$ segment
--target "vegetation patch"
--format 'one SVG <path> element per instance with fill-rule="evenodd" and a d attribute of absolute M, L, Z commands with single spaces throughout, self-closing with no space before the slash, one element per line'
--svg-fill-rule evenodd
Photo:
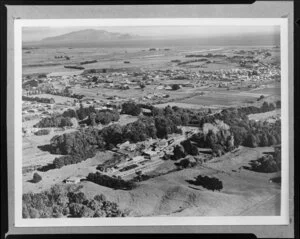
<path fill-rule="evenodd" d="M 136 184 L 132 181 L 127 181 L 123 180 L 120 178 L 114 178 L 104 174 L 99 173 L 101 172 L 98 172 L 94 173 L 89 173 L 88 177 L 87 175 L 87 180 L 103 186 L 109 187 L 115 189 L 130 190 L 135 188 L 136 186 Z"/>
<path fill-rule="evenodd" d="M 251 162 L 250 165 L 252 167 L 245 167 L 245 168 L 256 172 L 269 173 L 277 172 L 281 170 L 281 150 L 280 148 L 276 148 L 274 154 L 267 154 L 263 156 L 257 160 Z"/>
<path fill-rule="evenodd" d="M 201 186 L 209 190 L 216 191 L 214 190 L 221 191 L 219 190 L 223 189 L 223 185 L 222 181 L 214 177 L 211 177 L 199 175 L 199 176 L 196 177 L 194 181 L 192 180 L 187 180 L 189 183 L 197 186 Z"/>
<path fill-rule="evenodd" d="M 68 186 L 54 185 L 50 190 L 39 193 L 29 193 L 23 194 L 22 201 L 22 214 L 23 218 L 49 218 L 72 217 L 124 217 L 128 215 L 128 211 L 124 211 L 120 209 L 116 203 L 106 200 L 106 198 L 103 194 L 97 195 L 92 199 L 88 199 L 84 193 L 78 190 L 83 186 L 76 186 L 72 185 Z"/>
<path fill-rule="evenodd" d="M 42 129 L 37 131 L 34 133 L 34 134 L 38 136 L 44 135 L 48 135 L 50 132 L 50 130 L 46 129 Z"/>
<path fill-rule="evenodd" d="M 42 119 L 36 124 L 32 127 L 41 128 L 54 127 L 58 127 L 73 126 L 73 123 L 71 122 L 71 118 L 67 117 L 59 116 L 54 116 L 50 117 L 47 117 Z"/>

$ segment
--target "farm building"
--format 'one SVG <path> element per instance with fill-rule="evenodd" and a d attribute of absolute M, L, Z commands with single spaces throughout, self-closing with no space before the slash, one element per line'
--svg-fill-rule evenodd
<path fill-rule="evenodd" d="M 80 182 L 81 180 L 81 178 L 79 177 L 70 177 L 66 179 L 65 178 L 65 183 L 68 184 L 76 184 Z"/>

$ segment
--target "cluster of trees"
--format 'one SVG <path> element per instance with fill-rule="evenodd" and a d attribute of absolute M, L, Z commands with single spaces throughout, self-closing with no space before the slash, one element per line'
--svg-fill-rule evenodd
<path fill-rule="evenodd" d="M 196 143 L 197 146 L 201 148 L 211 148 L 212 150 L 212 155 L 215 156 L 220 156 L 224 154 L 226 152 L 228 152 L 234 149 L 235 145 L 234 144 L 234 138 L 229 130 L 222 129 L 215 133 L 215 132 L 211 130 L 210 129 L 206 135 L 202 132 L 193 135 L 190 139 L 192 142 Z"/>
<path fill-rule="evenodd" d="M 189 181 L 189 183 L 199 186 L 201 186 L 209 190 L 215 191 L 216 190 L 221 191 L 219 190 L 223 189 L 223 185 L 222 181 L 221 181 L 217 178 L 213 177 L 203 176 L 199 175 L 199 177 L 198 175 L 194 181 Z"/>
<path fill-rule="evenodd" d="M 120 118 L 118 111 L 114 110 L 114 111 L 105 110 L 99 111 L 95 110 L 97 111 L 95 113 L 91 113 L 88 117 L 87 124 L 88 125 L 94 126 L 100 123 L 104 125 L 106 125 L 110 123 L 111 122 L 115 122 L 119 120 Z"/>
<path fill-rule="evenodd" d="M 174 164 L 181 169 L 194 167 L 197 164 L 195 159 L 192 157 L 187 157 L 183 159 L 177 163 Z"/>
<path fill-rule="evenodd" d="M 203 54 L 192 54 L 186 55 L 184 56 L 188 58 L 189 57 L 226 57 L 226 55 L 222 54 L 215 54 L 209 53 L 205 55 Z"/>
<path fill-rule="evenodd" d="M 56 127 L 62 127 L 69 126 L 73 126 L 73 123 L 72 123 L 70 118 L 69 117 L 57 116 L 51 116 L 53 117 L 48 117 L 41 119 L 38 123 L 34 125 L 34 127 L 39 128 Z"/>
<path fill-rule="evenodd" d="M 23 194 L 22 201 L 23 202 L 22 209 L 22 214 L 23 218 L 47 218 L 70 217 L 124 217 L 128 215 L 128 211 L 124 211 L 120 209 L 116 203 L 107 200 L 103 194 L 97 195 L 92 199 L 88 199 L 84 193 L 79 191 L 80 187 L 73 187 L 75 186 L 66 187 L 55 185 L 50 190 L 39 193 L 29 193 Z"/>
<path fill-rule="evenodd" d="M 111 123 L 109 122 L 118 121 L 120 117 L 118 111 L 116 110 L 111 111 L 109 110 L 98 110 L 93 107 L 94 106 L 87 107 L 83 107 L 82 104 L 81 104 L 79 109 L 75 110 L 73 109 L 69 109 L 63 112 L 62 116 L 67 117 L 74 117 L 79 120 L 86 120 L 82 123 L 86 123 L 87 125 L 91 125 L 93 126 L 100 123 L 105 125 Z"/>
<path fill-rule="evenodd" d="M 51 89 L 50 89 L 44 93 L 49 93 L 49 94 L 62 96 L 67 97 L 74 98 L 79 100 L 85 97 L 85 95 L 80 94 L 72 93 L 66 90 L 60 91 L 54 91 Z"/>
<path fill-rule="evenodd" d="M 53 164 L 55 168 L 60 168 L 66 165 L 75 164 L 85 160 L 89 158 L 91 158 L 95 156 L 95 150 L 91 149 L 91 150 L 82 151 L 81 153 L 75 153 L 77 154 L 72 153 L 71 155 L 67 155 L 58 157 L 53 160 Z"/>
<path fill-rule="evenodd" d="M 116 178 L 110 177 L 106 175 L 99 173 L 101 172 L 98 172 L 94 173 L 89 173 L 89 174 L 86 179 L 97 184 L 108 187 L 116 189 L 129 190 L 130 190 L 136 187 L 136 184 L 132 181 L 127 181 L 123 180 L 120 178 Z"/>
<path fill-rule="evenodd" d="M 241 145 L 250 147 L 274 145 L 280 143 L 280 120 L 274 124 L 250 121 L 246 115 L 256 112 L 266 111 L 270 109 L 270 104 L 265 104 L 260 108 L 251 106 L 242 108 L 233 108 L 224 110 L 220 113 L 212 115 L 203 115 L 203 112 L 183 109 L 176 107 L 167 107 L 162 109 L 151 107 L 152 117 L 142 116 L 136 121 L 123 126 L 116 124 L 111 125 L 100 130 L 93 128 L 88 128 L 75 132 L 69 133 L 52 138 L 50 144 L 52 153 L 67 155 L 67 157 L 56 158 L 54 164 L 58 167 L 82 161 L 94 156 L 96 149 L 112 149 L 118 144 L 128 141 L 134 143 L 145 140 L 149 138 L 167 138 L 169 134 L 176 133 L 181 133 L 181 130 L 176 126 L 183 125 L 187 125 L 193 122 L 197 121 L 201 124 L 208 122 L 214 123 L 216 119 L 222 120 L 227 124 L 231 126 L 229 130 L 221 130 L 216 133 L 210 130 L 207 134 L 201 133 L 194 135 L 190 140 L 182 142 L 182 144 L 175 147 L 172 159 L 175 160 L 185 157 L 187 155 L 197 155 L 198 151 L 197 147 L 211 148 L 214 156 L 219 156 L 231 150 L 235 147 Z M 78 111 L 71 110 L 64 112 L 69 116 L 76 116 L 81 119 L 93 113 L 94 117 L 89 117 L 88 120 L 96 120 L 97 116 L 93 107 L 85 108 L 81 107 Z"/>
<path fill-rule="evenodd" d="M 39 83 L 39 81 L 35 79 L 31 79 L 33 80 L 29 80 L 22 84 L 22 88 L 37 87 L 38 87 Z"/>
<path fill-rule="evenodd" d="M 230 131 L 234 137 L 234 146 L 238 146 L 241 145 L 249 147 L 255 147 L 259 146 L 261 147 L 275 145 L 281 143 L 281 124 L 279 119 L 274 123 L 262 122 L 258 122 L 248 119 L 247 115 L 251 114 L 267 112 L 275 109 L 274 104 L 270 103 L 264 102 L 261 107 L 257 107 L 253 106 L 238 108 L 231 108 L 223 110 L 219 113 L 212 115 L 208 115 L 201 118 L 200 123 L 201 128 L 205 123 L 214 123 L 216 119 L 221 120 L 225 123 L 230 126 Z"/>
<path fill-rule="evenodd" d="M 280 119 L 273 124 L 265 122 L 257 122 L 247 120 L 249 121 L 239 122 L 234 126 L 231 127 L 231 130 L 234 136 L 235 141 L 235 145 L 241 145 L 249 147 L 262 147 L 275 145 L 281 143 L 281 124 Z"/>
<path fill-rule="evenodd" d="M 229 108 L 225 109 L 218 113 L 211 115 L 207 115 L 201 118 L 199 122 L 200 123 L 200 127 L 202 127 L 204 123 L 211 123 L 215 122 L 216 119 L 224 121 L 224 123 L 228 124 L 230 126 L 234 125 L 236 122 L 236 120 L 244 120 L 248 119 L 247 115 L 252 114 L 262 113 L 275 110 L 277 106 L 279 109 L 280 107 L 280 101 L 278 101 L 278 104 L 276 101 L 276 106 L 272 103 L 264 102 L 261 107 L 251 106 L 236 108 Z"/>
<path fill-rule="evenodd" d="M 41 129 L 37 131 L 34 133 L 34 134 L 38 136 L 44 135 L 48 135 L 50 132 L 50 130 L 46 129 Z"/>
<path fill-rule="evenodd" d="M 258 172 L 270 173 L 277 172 L 281 170 L 281 150 L 280 148 L 276 148 L 274 154 L 268 154 L 264 155 L 260 158 L 259 159 L 252 162 L 251 163 L 251 170 Z"/>
<path fill-rule="evenodd" d="M 195 156 L 199 154 L 198 148 L 196 146 L 189 138 L 188 140 L 182 141 L 178 146 L 177 144 L 174 148 L 173 155 L 166 155 L 165 160 L 170 159 L 175 161 L 183 158 L 189 155 Z"/>
<path fill-rule="evenodd" d="M 167 118 L 173 122 L 176 126 L 183 125 L 195 124 L 199 125 L 201 119 L 207 114 L 204 112 L 199 110 L 187 109 L 180 108 L 176 106 L 172 107 L 168 106 L 163 109 L 155 107 L 151 109 L 153 117 L 154 116 L 159 116 Z"/>
<path fill-rule="evenodd" d="M 133 102 L 126 102 L 122 104 L 122 108 L 121 113 L 123 114 L 127 114 L 135 116 L 141 115 L 140 114 L 142 110 L 140 106 L 140 105 L 137 104 Z"/>
<path fill-rule="evenodd" d="M 191 63 L 197 62 L 201 62 L 205 60 L 202 59 L 196 59 L 194 60 L 184 61 L 177 64 L 178 65 L 185 65 Z"/>
<path fill-rule="evenodd" d="M 53 137 L 50 142 L 50 153 L 57 154 L 69 155 L 66 157 L 63 156 L 55 159 L 53 163 L 59 167 L 73 163 L 80 162 L 94 156 L 95 150 L 112 149 L 118 144 L 128 141 L 134 143 L 145 140 L 149 138 L 167 138 L 168 134 L 177 133 L 181 133 L 181 130 L 176 126 L 181 125 L 188 124 L 190 117 L 199 116 L 186 110 L 179 109 L 178 107 L 167 107 L 164 109 L 153 108 L 153 117 L 142 116 L 136 121 L 123 126 L 116 124 L 111 125 L 100 130 L 95 128 L 89 128 Z M 196 148 L 186 141 L 184 145 L 186 148 L 187 153 L 192 155 L 197 154 Z M 63 115 L 79 117 L 79 113 L 73 110 L 68 110 Z M 94 109 L 91 107 L 87 108 L 82 108 L 82 114 L 81 118 L 90 113 Z M 175 150 L 181 151 L 176 148 Z"/>
<path fill-rule="evenodd" d="M 53 98 L 49 98 L 35 97 L 22 96 L 22 100 L 25 101 L 35 101 L 40 103 L 44 103 L 53 104 L 55 103 L 55 100 Z"/>

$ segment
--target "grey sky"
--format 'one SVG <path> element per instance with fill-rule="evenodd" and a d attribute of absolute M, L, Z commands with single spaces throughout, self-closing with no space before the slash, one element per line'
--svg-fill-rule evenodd
<path fill-rule="evenodd" d="M 149 26 L 137 27 L 133 26 L 123 27 L 87 27 L 89 26 L 81 27 L 67 27 L 63 26 L 61 27 L 24 27 L 22 33 L 22 40 L 26 42 L 29 41 L 37 41 L 42 39 L 48 37 L 56 36 L 68 33 L 73 31 L 77 31 L 87 29 L 98 29 L 105 30 L 110 32 L 114 32 L 134 34 L 142 36 L 146 36 L 155 38 L 166 37 L 208 37 L 235 36 L 246 35 L 250 34 L 253 35 L 258 34 L 275 35 L 279 35 L 279 26 L 158 26 Z"/>

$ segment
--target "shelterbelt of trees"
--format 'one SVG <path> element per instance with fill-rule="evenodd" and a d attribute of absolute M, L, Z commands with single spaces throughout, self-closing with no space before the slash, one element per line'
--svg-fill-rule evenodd
<path fill-rule="evenodd" d="M 55 102 L 54 98 L 50 98 L 34 97 L 22 96 L 22 100 L 25 101 L 35 101 L 41 103 L 43 103 L 54 104 Z"/>
<path fill-rule="evenodd" d="M 192 122 L 198 122 L 200 128 L 206 123 L 213 123 L 217 120 L 221 120 L 231 127 L 229 129 L 220 131 L 216 133 L 209 131 L 206 135 L 202 132 L 193 136 L 187 142 L 175 147 L 176 159 L 181 155 L 185 156 L 184 150 L 192 155 L 198 153 L 195 146 L 212 148 L 214 155 L 221 155 L 240 145 L 251 147 L 264 146 L 279 144 L 281 140 L 280 133 L 280 120 L 273 124 L 265 122 L 257 122 L 249 120 L 247 114 L 266 112 L 275 108 L 267 103 L 259 107 L 250 106 L 248 107 L 226 109 L 217 114 L 209 115 L 191 110 L 181 109 L 177 107 L 167 107 L 163 109 L 152 107 L 152 116 L 140 116 L 138 120 L 123 126 L 116 124 L 111 125 L 100 130 L 92 127 L 53 137 L 50 142 L 49 151 L 54 154 L 61 154 L 66 156 L 59 157 L 54 160 L 55 167 L 60 167 L 70 164 L 77 163 L 95 155 L 96 150 L 101 150 L 114 148 L 117 144 L 129 141 L 133 143 L 145 140 L 149 138 L 167 138 L 169 134 L 176 133 L 181 133 L 179 125 L 188 125 Z M 83 115 L 78 117 L 83 118 L 88 114 L 88 110 L 82 108 Z"/>
<path fill-rule="evenodd" d="M 70 185 L 70 187 L 58 185 L 54 185 L 50 190 L 44 191 L 40 193 L 29 193 L 23 194 L 22 201 L 22 214 L 23 218 L 49 218 L 72 217 L 124 217 L 128 215 L 128 211 L 121 210 L 117 204 L 113 202 L 107 200 L 103 194 L 96 195 L 93 199 L 88 199 L 84 193 L 79 191 L 81 186 Z"/>

